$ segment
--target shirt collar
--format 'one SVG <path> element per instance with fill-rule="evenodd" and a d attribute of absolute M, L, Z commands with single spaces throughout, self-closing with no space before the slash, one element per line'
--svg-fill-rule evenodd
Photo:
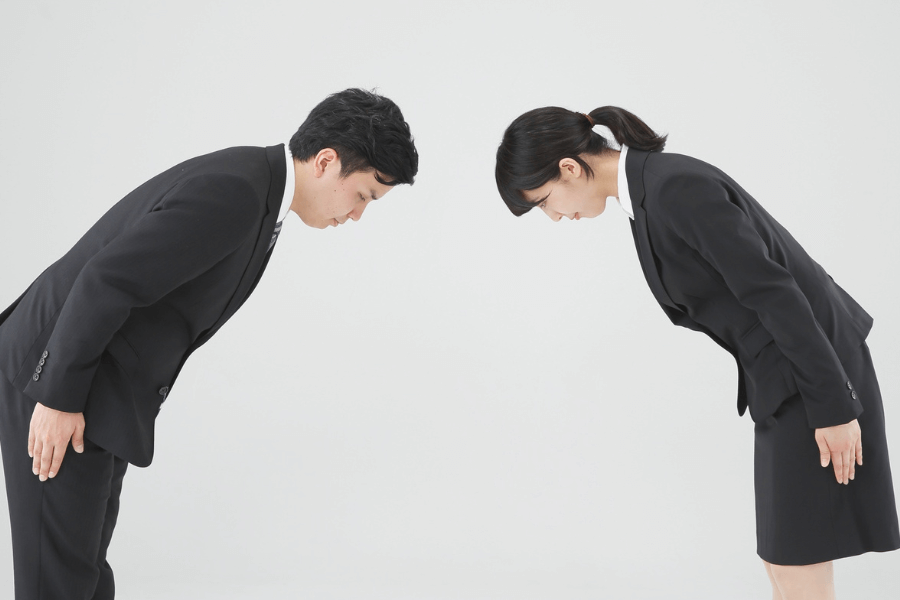
<path fill-rule="evenodd" d="M 617 202 L 630 219 L 634 220 L 634 214 L 633 207 L 629 191 L 625 167 L 628 148 L 624 143 L 621 147 L 618 168 L 617 182 L 618 194 Z"/>
<path fill-rule="evenodd" d="M 279 211 L 278 222 L 283 221 L 289 212 L 294 193 L 295 183 L 295 175 L 293 159 L 289 149 L 288 144 L 284 144 L 286 167 L 286 177 L 284 193 Z"/>

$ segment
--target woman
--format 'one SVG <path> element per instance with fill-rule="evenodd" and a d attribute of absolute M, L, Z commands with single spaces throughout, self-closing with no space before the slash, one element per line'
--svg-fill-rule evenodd
<path fill-rule="evenodd" d="M 867 552 L 896 550 L 900 543 L 879 388 L 865 340 L 873 320 L 746 191 L 719 169 L 691 157 L 662 153 L 666 140 L 634 115 L 618 107 L 600 107 L 587 115 L 551 106 L 524 113 L 508 127 L 497 153 L 496 178 L 501 197 L 517 217 L 537 206 L 554 221 L 596 217 L 604 211 L 608 197 L 615 197 L 629 216 L 644 276 L 663 310 L 675 324 L 704 332 L 736 358 L 739 374 L 738 413 L 749 407 L 755 426 L 755 482 L 758 554 L 763 560 L 773 588 L 773 599 L 834 598 L 832 560 Z M 621 150 L 593 130 L 596 124 L 608 127 Z"/>

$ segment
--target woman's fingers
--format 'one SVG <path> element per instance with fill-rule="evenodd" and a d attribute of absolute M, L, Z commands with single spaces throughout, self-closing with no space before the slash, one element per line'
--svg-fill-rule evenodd
<path fill-rule="evenodd" d="M 839 452 L 833 452 L 831 455 L 831 461 L 833 465 L 834 470 L 836 479 L 838 483 L 844 483 L 844 469 L 845 465 L 844 462 L 843 453 Z"/>

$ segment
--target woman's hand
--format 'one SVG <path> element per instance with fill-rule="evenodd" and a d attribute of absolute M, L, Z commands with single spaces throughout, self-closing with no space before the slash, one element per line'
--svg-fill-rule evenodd
<path fill-rule="evenodd" d="M 830 461 L 833 465 L 836 479 L 838 483 L 847 484 L 855 478 L 855 466 L 863 464 L 862 452 L 861 431 L 858 422 L 855 418 L 852 422 L 841 425 L 816 429 L 814 435 L 820 451 L 821 466 L 827 467 Z"/>

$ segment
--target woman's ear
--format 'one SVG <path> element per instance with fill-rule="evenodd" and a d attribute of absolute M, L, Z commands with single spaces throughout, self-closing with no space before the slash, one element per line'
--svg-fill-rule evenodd
<path fill-rule="evenodd" d="M 567 157 L 560 160 L 559 164 L 560 172 L 560 178 L 566 180 L 573 180 L 579 178 L 583 172 L 583 168 L 578 162 L 571 158 Z"/>

